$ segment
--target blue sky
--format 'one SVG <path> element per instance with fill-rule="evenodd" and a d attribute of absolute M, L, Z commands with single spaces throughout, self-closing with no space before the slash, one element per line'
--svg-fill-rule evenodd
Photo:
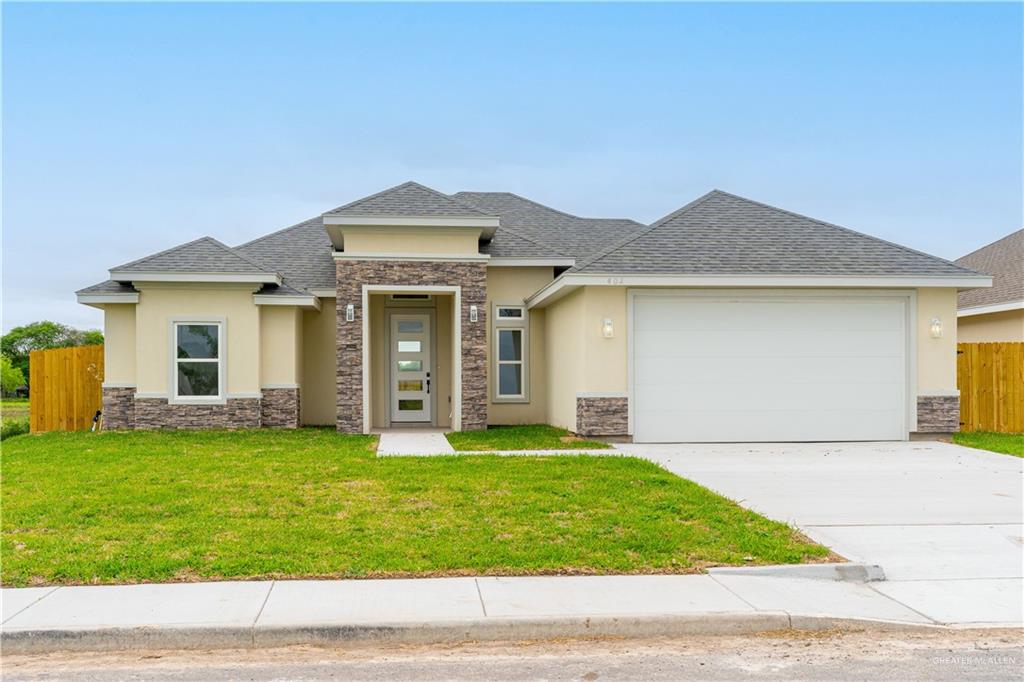
<path fill-rule="evenodd" d="M 101 312 L 74 303 L 73 290 L 103 280 L 109 267 L 206 234 L 234 245 L 410 178 L 444 191 L 509 190 L 577 214 L 655 220 L 715 187 L 857 229 L 947 258 L 955 258 L 1022 226 L 1022 5 L 905 4 L 533 5 L 7 4 L 3 5 L 3 328 L 47 317 L 85 327 L 101 326 Z"/>

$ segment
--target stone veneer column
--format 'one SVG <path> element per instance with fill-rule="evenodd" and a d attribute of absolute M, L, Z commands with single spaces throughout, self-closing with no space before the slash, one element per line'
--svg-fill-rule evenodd
<path fill-rule="evenodd" d="M 102 430 L 121 430 L 134 428 L 134 406 L 136 387 L 103 387 L 102 392 Z"/>
<path fill-rule="evenodd" d="M 959 431 L 959 395 L 922 395 L 917 397 L 917 433 L 953 433 Z"/>
<path fill-rule="evenodd" d="M 298 428 L 300 424 L 300 388 L 263 388 L 262 393 L 261 408 L 261 426 L 267 428 Z"/>
<path fill-rule="evenodd" d="M 166 399 L 150 398 L 136 398 L 134 402 L 134 429 L 244 429 L 259 428 L 261 421 L 261 400 L 257 398 L 243 398 L 229 399 L 223 404 L 171 404 Z"/>
<path fill-rule="evenodd" d="M 628 398 L 623 396 L 577 396 L 577 434 L 583 436 L 614 436 L 619 437 L 628 435 Z"/>
<path fill-rule="evenodd" d="M 365 313 L 362 300 L 363 284 L 380 285 L 456 286 L 461 287 L 461 310 L 456 312 L 461 316 L 461 371 L 462 426 L 463 430 L 482 429 L 487 426 L 486 355 L 486 263 L 443 261 L 424 262 L 369 260 L 337 260 L 336 265 L 337 349 L 336 381 L 337 431 L 357 434 L 363 432 L 362 327 Z M 478 307 L 478 322 L 469 322 L 469 311 L 472 304 Z M 346 306 L 354 305 L 355 320 L 347 322 L 345 318 Z M 383 339 L 371 339 L 371 343 L 382 343 Z"/>

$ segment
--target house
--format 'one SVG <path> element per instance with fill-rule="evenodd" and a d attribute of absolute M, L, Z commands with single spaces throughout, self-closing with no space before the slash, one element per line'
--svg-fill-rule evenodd
<path fill-rule="evenodd" d="M 958 340 L 965 343 L 984 342 L 1024 342 L 1024 228 L 975 251 L 955 261 L 958 265 L 991 275 L 993 279 L 993 287 L 985 289 L 977 289 L 961 292 L 958 299 Z"/>
<path fill-rule="evenodd" d="M 288 427 L 330 424 L 346 434 L 416 424 L 460 430 L 503 424 L 547 422 L 586 435 L 632 437 L 636 442 L 898 440 L 916 433 L 956 431 L 958 421 L 955 356 L 957 292 L 992 284 L 987 275 L 907 248 L 721 191 L 712 191 L 649 226 L 626 219 L 581 218 L 505 192 L 461 192 L 449 195 L 409 182 L 326 212 L 314 218 L 233 248 L 207 237 L 113 268 L 108 280 L 77 292 L 78 300 L 105 312 L 106 366 L 103 401 L 106 428 Z"/>

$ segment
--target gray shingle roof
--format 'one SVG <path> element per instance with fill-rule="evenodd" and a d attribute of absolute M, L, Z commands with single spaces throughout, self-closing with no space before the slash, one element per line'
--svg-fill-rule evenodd
<path fill-rule="evenodd" d="M 627 219 L 583 218 L 559 211 L 508 192 L 460 192 L 453 195 L 454 198 L 500 218 L 502 222 L 493 241 L 498 241 L 503 230 L 512 230 L 518 235 L 555 251 L 563 256 L 581 258 L 598 253 L 622 239 L 624 235 L 635 232 L 644 227 L 641 223 Z M 507 255 L 499 249 L 491 251 L 491 255 Z"/>
<path fill-rule="evenodd" d="M 108 280 L 84 288 L 75 292 L 77 294 L 105 294 L 138 293 L 136 289 L 130 284 Z"/>
<path fill-rule="evenodd" d="M 332 254 L 332 245 L 319 216 L 235 247 L 235 251 L 282 275 L 285 284 L 305 290 L 322 289 L 334 289 L 336 272 Z"/>
<path fill-rule="evenodd" d="M 414 182 L 407 182 L 397 186 L 328 211 L 323 215 L 330 216 L 406 216 L 484 217 L 488 215 L 437 191 Z"/>
<path fill-rule="evenodd" d="M 646 228 L 631 235 L 609 250 L 577 266 L 574 271 L 599 273 L 605 272 L 727 275 L 924 276 L 969 276 L 977 273 L 944 260 L 844 228 L 716 190 L 694 201 Z"/>
<path fill-rule="evenodd" d="M 211 237 L 204 237 L 122 265 L 112 268 L 111 272 L 123 271 L 128 272 L 178 272 L 201 273 L 252 274 L 273 274 L 273 271 Z"/>
<path fill-rule="evenodd" d="M 959 297 L 958 308 L 966 308 L 1024 301 L 1024 228 L 954 261 L 957 264 L 993 276 L 993 287 L 985 289 L 977 289 L 960 293 Z"/>

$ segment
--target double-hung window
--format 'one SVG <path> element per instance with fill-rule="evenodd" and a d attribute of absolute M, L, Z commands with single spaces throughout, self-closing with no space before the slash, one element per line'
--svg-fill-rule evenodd
<path fill-rule="evenodd" d="M 493 380 L 495 401 L 524 402 L 528 401 L 528 335 L 527 312 L 523 305 L 496 305 L 493 319 L 494 376 Z"/>
<path fill-rule="evenodd" d="M 223 325 L 219 322 L 173 322 L 174 357 L 173 377 L 174 385 L 174 398 L 186 402 L 197 401 L 218 401 L 223 398 L 224 377 L 223 372 Z"/>

